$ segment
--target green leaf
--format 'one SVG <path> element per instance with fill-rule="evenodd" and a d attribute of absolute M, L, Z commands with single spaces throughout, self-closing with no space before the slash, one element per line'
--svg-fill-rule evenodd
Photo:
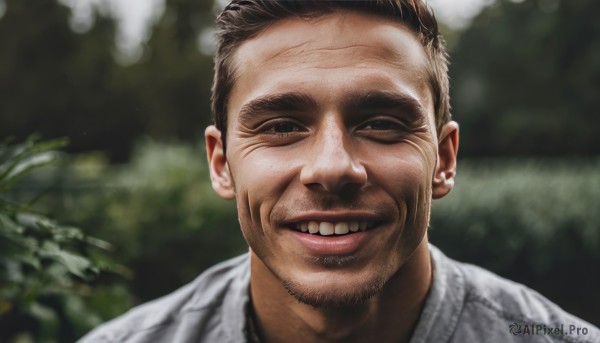
<path fill-rule="evenodd" d="M 91 262 L 87 259 L 64 250 L 55 242 L 49 241 L 45 241 L 42 245 L 38 254 L 42 257 L 53 259 L 66 267 L 69 272 L 82 278 L 87 278 L 86 271 L 90 270 Z"/>
<path fill-rule="evenodd" d="M 39 167 L 47 165 L 55 161 L 59 156 L 58 152 L 49 151 L 33 155 L 16 162 L 8 168 L 2 176 L 0 184 L 0 189 L 8 189 L 12 185 L 18 181 L 22 176 L 30 170 Z"/>
<path fill-rule="evenodd" d="M 58 158 L 59 154 L 56 149 L 63 147 L 67 144 L 67 139 L 60 139 L 38 142 L 36 137 L 32 137 L 25 143 L 9 147 L 0 146 L 0 189 L 7 189 L 22 177 L 26 173 L 32 169 L 47 165 L 53 162 Z"/>

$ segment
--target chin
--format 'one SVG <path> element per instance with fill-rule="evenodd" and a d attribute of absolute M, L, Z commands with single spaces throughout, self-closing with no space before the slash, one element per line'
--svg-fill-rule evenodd
<path fill-rule="evenodd" d="M 317 308 L 336 308 L 357 307 L 365 303 L 383 289 L 389 278 L 383 275 L 376 275 L 372 276 L 366 280 L 362 280 L 358 277 L 353 277 L 351 281 L 347 281 L 344 277 L 337 278 L 334 274 L 327 280 L 323 280 L 316 282 L 297 282 L 290 280 L 282 280 L 282 283 L 287 292 L 299 302 Z"/>

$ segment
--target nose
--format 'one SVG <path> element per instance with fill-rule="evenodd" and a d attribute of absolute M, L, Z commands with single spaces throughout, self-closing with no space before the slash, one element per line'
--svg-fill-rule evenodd
<path fill-rule="evenodd" d="M 357 159 L 356 152 L 351 151 L 349 141 L 348 133 L 342 123 L 337 123 L 333 122 L 326 125 L 315 133 L 315 135 L 312 146 L 306 157 L 306 162 L 301 171 L 300 178 L 302 183 L 307 187 L 333 193 L 339 192 L 351 188 L 358 189 L 367 183 L 367 172 L 362 163 Z"/>

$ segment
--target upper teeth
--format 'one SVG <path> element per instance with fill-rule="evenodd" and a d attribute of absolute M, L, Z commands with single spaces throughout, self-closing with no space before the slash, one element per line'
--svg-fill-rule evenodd
<path fill-rule="evenodd" d="M 350 232 L 364 231 L 371 226 L 372 226 L 370 222 L 364 221 L 335 222 L 329 222 L 325 221 L 321 222 L 312 221 L 308 221 L 297 224 L 296 228 L 303 232 L 308 232 L 312 234 L 318 233 L 321 235 L 331 235 L 335 234 L 340 235 L 347 234 Z"/>

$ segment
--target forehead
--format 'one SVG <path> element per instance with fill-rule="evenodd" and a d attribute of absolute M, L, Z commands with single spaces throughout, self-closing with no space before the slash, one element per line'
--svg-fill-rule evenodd
<path fill-rule="evenodd" d="M 238 50 L 238 55 L 251 55 L 259 59 L 268 60 L 272 58 L 289 56 L 314 49 L 331 50 L 364 46 L 373 49 L 373 53 L 383 58 L 390 59 L 400 59 L 413 55 L 419 59 L 424 59 L 425 56 L 419 43 L 411 47 L 405 44 L 404 40 L 411 40 L 418 43 L 416 34 L 404 24 L 385 17 L 345 10 L 339 10 L 331 13 L 308 19 L 296 17 L 289 17 L 275 22 L 241 45 Z"/>
<path fill-rule="evenodd" d="M 427 56 L 415 33 L 404 24 L 384 17 L 350 11 L 335 11 L 324 15 L 309 19 L 291 17 L 277 21 L 240 45 L 234 55 L 235 84 L 230 95 L 229 110 L 234 112 L 246 101 L 263 93 L 290 91 L 310 91 L 311 86 L 318 85 L 321 96 L 325 89 L 331 90 L 327 94 L 330 99 L 337 92 L 358 91 L 352 88 L 353 83 L 358 88 L 368 86 L 375 88 L 382 87 L 389 91 L 401 88 L 404 93 L 429 92 L 427 80 Z M 422 100 L 426 101 L 421 93 Z"/>

